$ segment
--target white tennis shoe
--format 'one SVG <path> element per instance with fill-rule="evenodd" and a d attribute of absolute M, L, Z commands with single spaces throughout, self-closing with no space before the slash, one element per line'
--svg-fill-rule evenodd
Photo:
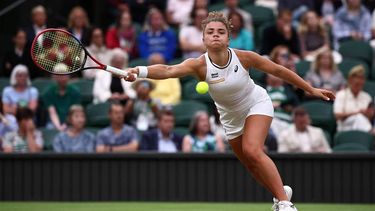
<path fill-rule="evenodd" d="M 290 201 L 292 197 L 293 192 L 291 187 L 287 186 L 283 186 L 285 192 L 288 198 L 288 201 L 279 201 L 278 199 L 274 198 L 273 199 L 274 205 L 272 206 L 272 210 L 277 211 L 297 211 L 297 209 Z"/>

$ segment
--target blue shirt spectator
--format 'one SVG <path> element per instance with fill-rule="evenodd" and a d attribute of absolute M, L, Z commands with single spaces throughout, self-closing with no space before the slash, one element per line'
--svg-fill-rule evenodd
<path fill-rule="evenodd" d="M 55 138 L 53 142 L 53 148 L 55 152 L 95 152 L 95 136 L 91 133 L 87 131 L 82 132 L 76 136 L 72 137 L 66 132 L 60 132 Z"/>
<path fill-rule="evenodd" d="M 132 142 L 137 142 L 138 138 L 136 130 L 134 128 L 124 124 L 120 132 L 118 134 L 117 132 L 113 130 L 111 126 L 105 128 L 98 132 L 96 139 L 96 145 L 102 145 L 115 146 L 126 145 Z"/>
<path fill-rule="evenodd" d="M 173 30 L 170 29 L 165 22 L 164 18 L 161 12 L 157 9 L 153 8 L 149 12 L 147 16 L 147 20 L 145 26 L 145 31 L 140 34 L 138 38 L 138 46 L 141 58 L 147 59 L 151 54 L 156 53 L 161 53 L 167 61 L 173 60 L 177 45 L 177 37 Z"/>
<path fill-rule="evenodd" d="M 230 42 L 229 47 L 244 50 L 252 50 L 254 49 L 253 36 L 249 31 L 243 28 L 236 37 L 233 37 L 232 35 Z"/>

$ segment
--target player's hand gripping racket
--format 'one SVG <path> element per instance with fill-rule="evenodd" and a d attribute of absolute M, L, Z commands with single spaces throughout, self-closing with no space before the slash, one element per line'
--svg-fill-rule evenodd
<path fill-rule="evenodd" d="M 112 73 L 121 77 L 127 77 L 128 72 L 108 65 L 104 65 L 91 56 L 79 40 L 70 33 L 64 30 L 51 28 L 42 31 L 34 38 L 31 49 L 31 54 L 33 62 L 40 68 L 54 74 L 68 74 L 87 69 L 102 69 Z M 84 67 L 87 57 L 88 56 L 99 66 L 93 67 Z"/>

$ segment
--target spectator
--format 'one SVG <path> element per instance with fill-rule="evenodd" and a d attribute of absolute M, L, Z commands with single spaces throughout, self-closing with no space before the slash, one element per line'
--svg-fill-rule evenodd
<path fill-rule="evenodd" d="M 221 11 L 226 17 L 230 17 L 228 16 L 231 11 L 235 11 L 238 13 L 240 13 L 243 18 L 244 22 L 244 25 L 246 29 L 252 32 L 253 30 L 252 19 L 251 14 L 246 11 L 239 8 L 239 1 L 237 0 L 225 0 L 225 5 L 226 7 Z"/>
<path fill-rule="evenodd" d="M 33 121 L 33 113 L 31 109 L 26 107 L 24 108 L 18 108 L 16 114 L 17 123 L 19 127 L 18 131 L 8 132 L 5 136 L 2 145 L 4 152 L 41 152 L 43 145 L 43 139 L 40 131 L 37 130 Z"/>
<path fill-rule="evenodd" d="M 329 37 L 324 25 L 319 19 L 318 15 L 313 11 L 307 11 L 303 16 L 298 29 L 298 33 L 300 40 L 301 55 L 304 59 L 309 61 L 313 60 L 316 56 L 318 54 L 325 51 L 329 50 Z"/>
<path fill-rule="evenodd" d="M 31 18 L 32 24 L 26 27 L 25 30 L 27 39 L 28 47 L 31 47 L 32 42 L 36 35 L 40 32 L 47 28 L 48 28 L 47 23 L 47 15 L 44 6 L 40 5 L 39 5 L 32 8 L 31 13 Z"/>
<path fill-rule="evenodd" d="M 12 48 L 12 50 L 5 53 L 3 61 L 3 66 L 1 70 L 1 76 L 4 77 L 10 77 L 12 69 L 16 66 L 16 65 L 21 64 L 28 66 L 30 69 L 30 67 L 31 62 L 30 53 L 26 46 L 27 39 L 25 31 L 21 29 L 18 29 L 13 37 L 14 48 Z"/>
<path fill-rule="evenodd" d="M 108 101 L 119 101 L 125 105 L 126 101 L 130 98 L 135 98 L 135 91 L 131 87 L 131 83 L 121 79 L 118 77 L 106 71 L 98 71 L 95 78 L 93 90 L 94 99 L 94 103 L 100 103 Z M 110 65 L 117 68 L 122 69 L 126 68 L 128 64 L 128 57 L 126 53 L 120 49 L 116 48 L 111 51 L 110 61 Z"/>
<path fill-rule="evenodd" d="M 363 91 L 363 89 L 365 82 L 365 69 L 361 64 L 352 68 L 349 74 L 348 79 L 348 88 L 342 90 L 337 92 L 336 99 L 334 102 L 334 112 L 337 122 L 337 131 L 356 130 L 360 130 L 368 132 L 372 129 L 372 124 L 366 116 L 368 116 L 368 106 L 372 101 L 371 96 L 367 93 Z"/>
<path fill-rule="evenodd" d="M 56 129 L 63 132 L 66 128 L 66 118 L 68 114 L 69 110 L 72 105 L 81 103 L 81 96 L 79 91 L 74 86 L 69 84 L 70 79 L 70 75 L 53 75 L 53 78 L 57 83 L 50 86 L 43 95 L 42 98 L 44 105 L 48 109 L 49 119 L 47 124 L 47 128 L 53 129 L 52 128 Z"/>
<path fill-rule="evenodd" d="M 136 44 L 137 30 L 133 24 L 132 21 L 132 17 L 129 11 L 123 11 L 119 16 L 116 22 L 115 26 L 110 27 L 107 32 L 106 37 L 106 42 L 107 46 L 109 49 L 120 48 L 130 56 L 130 58 L 135 58 L 137 55 L 136 48 Z"/>
<path fill-rule="evenodd" d="M 5 114 L 10 114 L 15 115 L 17 108 L 22 107 L 27 107 L 34 112 L 36 112 L 38 105 L 38 90 L 34 87 L 32 87 L 27 66 L 20 64 L 15 66 L 12 72 L 10 79 L 10 86 L 5 87 L 3 91 L 2 96 L 3 110 Z"/>
<path fill-rule="evenodd" d="M 134 127 L 139 131 L 143 132 L 153 128 L 156 126 L 156 114 L 158 110 L 157 104 L 154 99 L 150 97 L 150 93 L 153 88 L 154 90 L 154 85 L 151 81 L 145 80 L 138 80 L 133 83 L 134 90 L 137 92 L 137 97 L 133 99 L 128 99 L 125 109 L 126 113 L 131 114 L 131 119 L 130 121 L 133 127 Z"/>
<path fill-rule="evenodd" d="M 173 132 L 175 121 L 174 115 L 171 111 L 163 110 L 158 113 L 158 121 L 157 128 L 146 132 L 143 134 L 139 149 L 142 150 L 152 151 L 165 152 L 177 152 L 182 150 L 182 137 L 179 135 Z"/>
<path fill-rule="evenodd" d="M 138 146 L 138 139 L 136 130 L 132 127 L 124 124 L 125 112 L 124 107 L 119 103 L 115 103 L 117 102 L 111 104 L 109 112 L 110 126 L 107 127 L 99 131 L 96 138 L 96 152 L 133 152 L 137 150 Z"/>
<path fill-rule="evenodd" d="M 371 16 L 368 10 L 361 4 L 361 0 L 346 0 L 346 4 L 339 9 L 336 14 L 334 23 L 333 28 L 333 33 L 335 41 L 335 46 L 337 49 L 340 43 L 349 40 L 360 40 L 369 41 L 371 37 Z"/>
<path fill-rule="evenodd" d="M 278 45 L 285 45 L 289 48 L 293 55 L 293 57 L 298 58 L 300 54 L 300 49 L 298 35 L 296 31 L 291 24 L 292 16 L 290 11 L 286 10 L 283 10 L 278 13 L 276 24 L 270 26 L 264 29 L 262 43 L 262 48 L 260 53 L 268 55 L 272 50 L 272 49 Z"/>
<path fill-rule="evenodd" d="M 293 27 L 297 28 L 300 19 L 305 12 L 309 10 L 314 10 L 315 8 L 315 2 L 318 2 L 315 0 L 297 0 L 299 1 L 291 0 L 278 0 L 278 11 L 287 10 L 291 11 L 292 15 L 292 19 L 293 19 L 292 23 Z"/>
<path fill-rule="evenodd" d="M 207 152 L 212 151 L 225 152 L 225 146 L 222 139 L 220 135 L 216 135 L 212 134 L 210 127 L 209 117 L 206 111 L 198 111 L 194 116 L 191 121 L 189 128 L 190 134 L 185 136 L 183 139 L 183 143 L 182 150 L 185 152 Z"/>
<path fill-rule="evenodd" d="M 86 12 L 84 8 L 80 6 L 76 6 L 75 8 L 74 6 L 70 12 L 68 20 L 68 31 L 72 33 L 76 38 L 81 41 L 81 43 L 85 46 L 89 45 L 89 29 L 90 25 L 88 17 Z"/>
<path fill-rule="evenodd" d="M 315 127 L 310 125 L 311 121 L 309 116 L 305 109 L 301 107 L 297 107 L 293 112 L 293 124 L 286 130 L 281 133 L 278 144 L 278 152 L 285 153 L 295 152 L 312 153 L 327 153 L 331 152 L 331 149 L 323 131 L 321 128 Z"/>
<path fill-rule="evenodd" d="M 158 80 L 153 80 L 149 79 L 155 84 L 155 89 L 152 90 L 150 94 L 151 97 L 156 100 L 164 106 L 171 106 L 175 105 L 179 103 L 181 99 L 181 86 L 180 82 L 178 78 L 168 78 L 170 79 Z M 166 64 L 165 60 L 162 54 L 158 53 L 155 53 L 149 56 L 148 63 L 149 65 L 158 64 Z"/>
<path fill-rule="evenodd" d="M 185 59 L 190 58 L 196 58 L 198 57 L 206 51 L 206 49 L 203 44 L 202 37 L 203 32 L 202 31 L 201 22 L 207 17 L 208 13 L 207 9 L 205 8 L 198 8 L 200 9 L 193 10 L 191 13 L 191 25 L 188 25 L 182 26 L 179 35 L 179 41 L 183 55 L 184 60 Z"/>
<path fill-rule="evenodd" d="M 165 21 L 162 13 L 156 8 L 151 8 L 147 14 L 144 27 L 144 31 L 139 35 L 138 40 L 138 45 L 140 56 L 146 60 L 152 53 L 161 53 L 168 62 L 173 59 L 177 46 L 177 38 L 175 33 L 168 26 Z"/>
<path fill-rule="evenodd" d="M 90 38 L 91 42 L 89 47 L 87 47 L 87 49 L 93 57 L 104 64 L 109 64 L 109 57 L 110 52 L 105 45 L 104 41 L 104 37 L 102 29 L 98 27 L 93 27 L 90 34 Z M 83 77 L 87 79 L 95 79 L 96 74 L 98 70 L 99 69 L 88 69 L 83 71 Z M 97 65 L 93 60 L 89 59 L 86 62 L 85 66 L 88 67 L 96 66 Z"/>
<path fill-rule="evenodd" d="M 0 152 L 2 152 L 3 151 L 2 146 L 3 139 L 6 133 L 19 130 L 18 129 L 18 127 L 16 119 L 13 115 L 8 114 L 4 115 L 1 112 L 0 114 Z"/>
<path fill-rule="evenodd" d="M 208 8 L 209 0 L 195 0 L 194 3 L 192 11 L 195 10 L 202 8 L 206 9 Z"/>
<path fill-rule="evenodd" d="M 345 79 L 341 71 L 337 69 L 337 65 L 335 64 L 332 52 L 328 50 L 318 54 L 315 60 L 312 64 L 312 68 L 306 73 L 305 80 L 313 86 L 317 88 L 327 89 L 336 92 L 344 88 L 346 83 Z"/>
<path fill-rule="evenodd" d="M 229 45 L 229 47 L 244 50 L 254 50 L 253 33 L 246 29 L 244 24 L 244 20 L 241 14 L 234 10 L 228 14 L 228 18 L 231 19 L 232 26 L 231 37 Z"/>
<path fill-rule="evenodd" d="M 193 11 L 194 0 L 168 0 L 167 3 L 166 13 L 167 21 L 170 25 L 178 27 L 188 24 L 189 18 L 190 13 Z"/>
<path fill-rule="evenodd" d="M 80 105 L 72 105 L 69 110 L 67 118 L 67 123 L 68 127 L 66 131 L 62 131 L 54 138 L 53 143 L 53 148 L 55 152 L 95 152 L 95 136 L 90 132 L 84 130 L 86 119 L 84 108 Z"/>

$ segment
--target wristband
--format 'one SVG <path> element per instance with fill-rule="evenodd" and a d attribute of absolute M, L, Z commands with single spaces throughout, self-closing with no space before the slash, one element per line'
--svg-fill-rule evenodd
<path fill-rule="evenodd" d="M 148 70 L 146 66 L 138 66 L 139 73 L 138 74 L 138 78 L 147 78 L 148 72 Z"/>

